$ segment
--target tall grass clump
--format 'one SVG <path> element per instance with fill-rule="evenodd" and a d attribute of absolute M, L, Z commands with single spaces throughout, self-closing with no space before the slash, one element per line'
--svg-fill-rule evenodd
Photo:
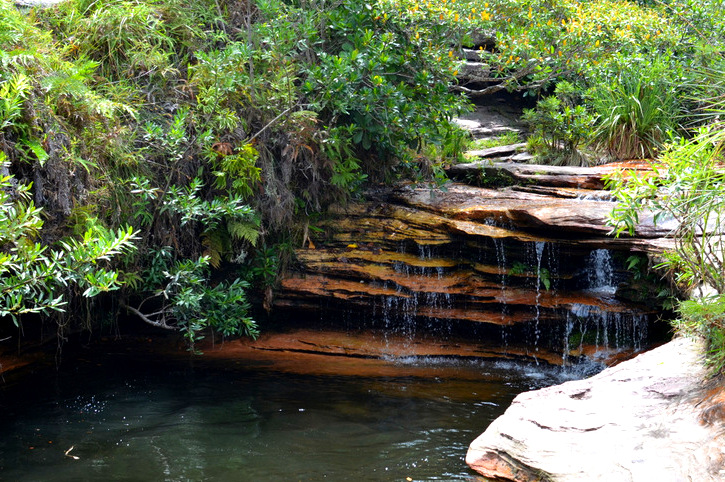
<path fill-rule="evenodd" d="M 660 58 L 651 63 L 641 59 L 623 59 L 621 68 L 613 68 L 611 73 L 596 81 L 587 92 L 587 103 L 598 118 L 593 134 L 596 143 L 600 146 L 612 157 L 618 159 L 653 158 L 668 137 L 668 133 L 681 133 L 684 112 L 683 105 L 682 79 L 673 74 L 674 67 Z"/>

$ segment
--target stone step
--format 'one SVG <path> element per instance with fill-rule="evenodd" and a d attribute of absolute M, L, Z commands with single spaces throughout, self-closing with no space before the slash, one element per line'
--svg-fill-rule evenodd
<path fill-rule="evenodd" d="M 522 137 L 526 132 L 525 126 L 520 121 L 520 112 L 506 105 L 495 105 L 491 106 L 479 106 L 472 112 L 455 119 L 454 122 L 459 126 L 469 132 L 474 139 L 480 139 L 498 137 L 510 133 L 517 133 Z"/>

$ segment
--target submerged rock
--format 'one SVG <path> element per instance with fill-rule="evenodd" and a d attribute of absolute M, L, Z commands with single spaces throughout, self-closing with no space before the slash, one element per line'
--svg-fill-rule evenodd
<path fill-rule="evenodd" d="M 702 346 L 689 339 L 679 338 L 658 348 L 608 369 L 589 379 L 574 381 L 518 395 L 504 415 L 495 420 L 470 446 L 466 460 L 471 467 L 486 477 L 506 481 L 658 481 L 725 481 L 725 426 L 721 420 L 723 388 L 708 391 L 702 380 L 706 378 L 701 358 Z"/>

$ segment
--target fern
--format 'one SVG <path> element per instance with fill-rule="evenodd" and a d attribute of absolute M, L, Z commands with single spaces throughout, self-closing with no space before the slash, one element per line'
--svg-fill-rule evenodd
<path fill-rule="evenodd" d="M 0 131 L 10 127 L 17 126 L 16 121 L 22 116 L 22 105 L 31 87 L 29 78 L 21 73 L 17 73 L 9 80 L 0 84 Z"/>
<path fill-rule="evenodd" d="M 236 220 L 228 222 L 227 227 L 229 233 L 234 240 L 241 240 L 249 242 L 252 246 L 256 246 L 259 235 L 259 225 L 258 221 L 242 221 Z"/>
<path fill-rule="evenodd" d="M 215 268 L 219 268 L 223 255 L 230 250 L 230 244 L 229 234 L 221 229 L 216 229 L 216 230 L 205 232 L 202 237 L 202 244 L 205 248 L 203 256 L 208 257 L 210 265 Z"/>

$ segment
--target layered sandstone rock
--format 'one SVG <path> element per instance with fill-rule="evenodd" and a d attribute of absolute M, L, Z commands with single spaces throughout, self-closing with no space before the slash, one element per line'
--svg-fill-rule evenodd
<path fill-rule="evenodd" d="M 533 345 L 531 350 L 552 350 L 562 356 L 583 351 L 582 345 L 612 345 L 616 348 L 641 348 L 644 333 L 657 310 L 641 305 L 626 303 L 615 295 L 613 288 L 632 277 L 623 267 L 632 252 L 657 253 L 670 243 L 669 228 L 642 223 L 635 237 L 611 238 L 606 220 L 613 203 L 605 191 L 576 188 L 528 185 L 494 189 L 452 183 L 441 189 L 407 186 L 370 192 L 366 201 L 332 210 L 328 218 L 318 224 L 303 248 L 296 249 L 296 263 L 281 282 L 273 305 L 277 310 L 306 311 L 313 316 L 378 319 L 379 325 L 416 324 L 432 328 L 466 324 L 492 326 L 485 336 L 501 339 L 511 335 Z M 592 264 L 594 255 L 606 255 L 609 263 L 606 287 L 594 280 L 599 274 Z"/>
<path fill-rule="evenodd" d="M 722 421 L 724 395 L 721 387 L 709 390 L 703 381 L 706 377 L 701 360 L 702 346 L 692 340 L 681 338 L 608 369 L 589 379 L 574 381 L 518 395 L 504 415 L 493 422 L 484 433 L 471 444 L 466 459 L 469 465 L 484 476 L 503 481 L 634 481 L 725 481 L 725 426 Z"/>

